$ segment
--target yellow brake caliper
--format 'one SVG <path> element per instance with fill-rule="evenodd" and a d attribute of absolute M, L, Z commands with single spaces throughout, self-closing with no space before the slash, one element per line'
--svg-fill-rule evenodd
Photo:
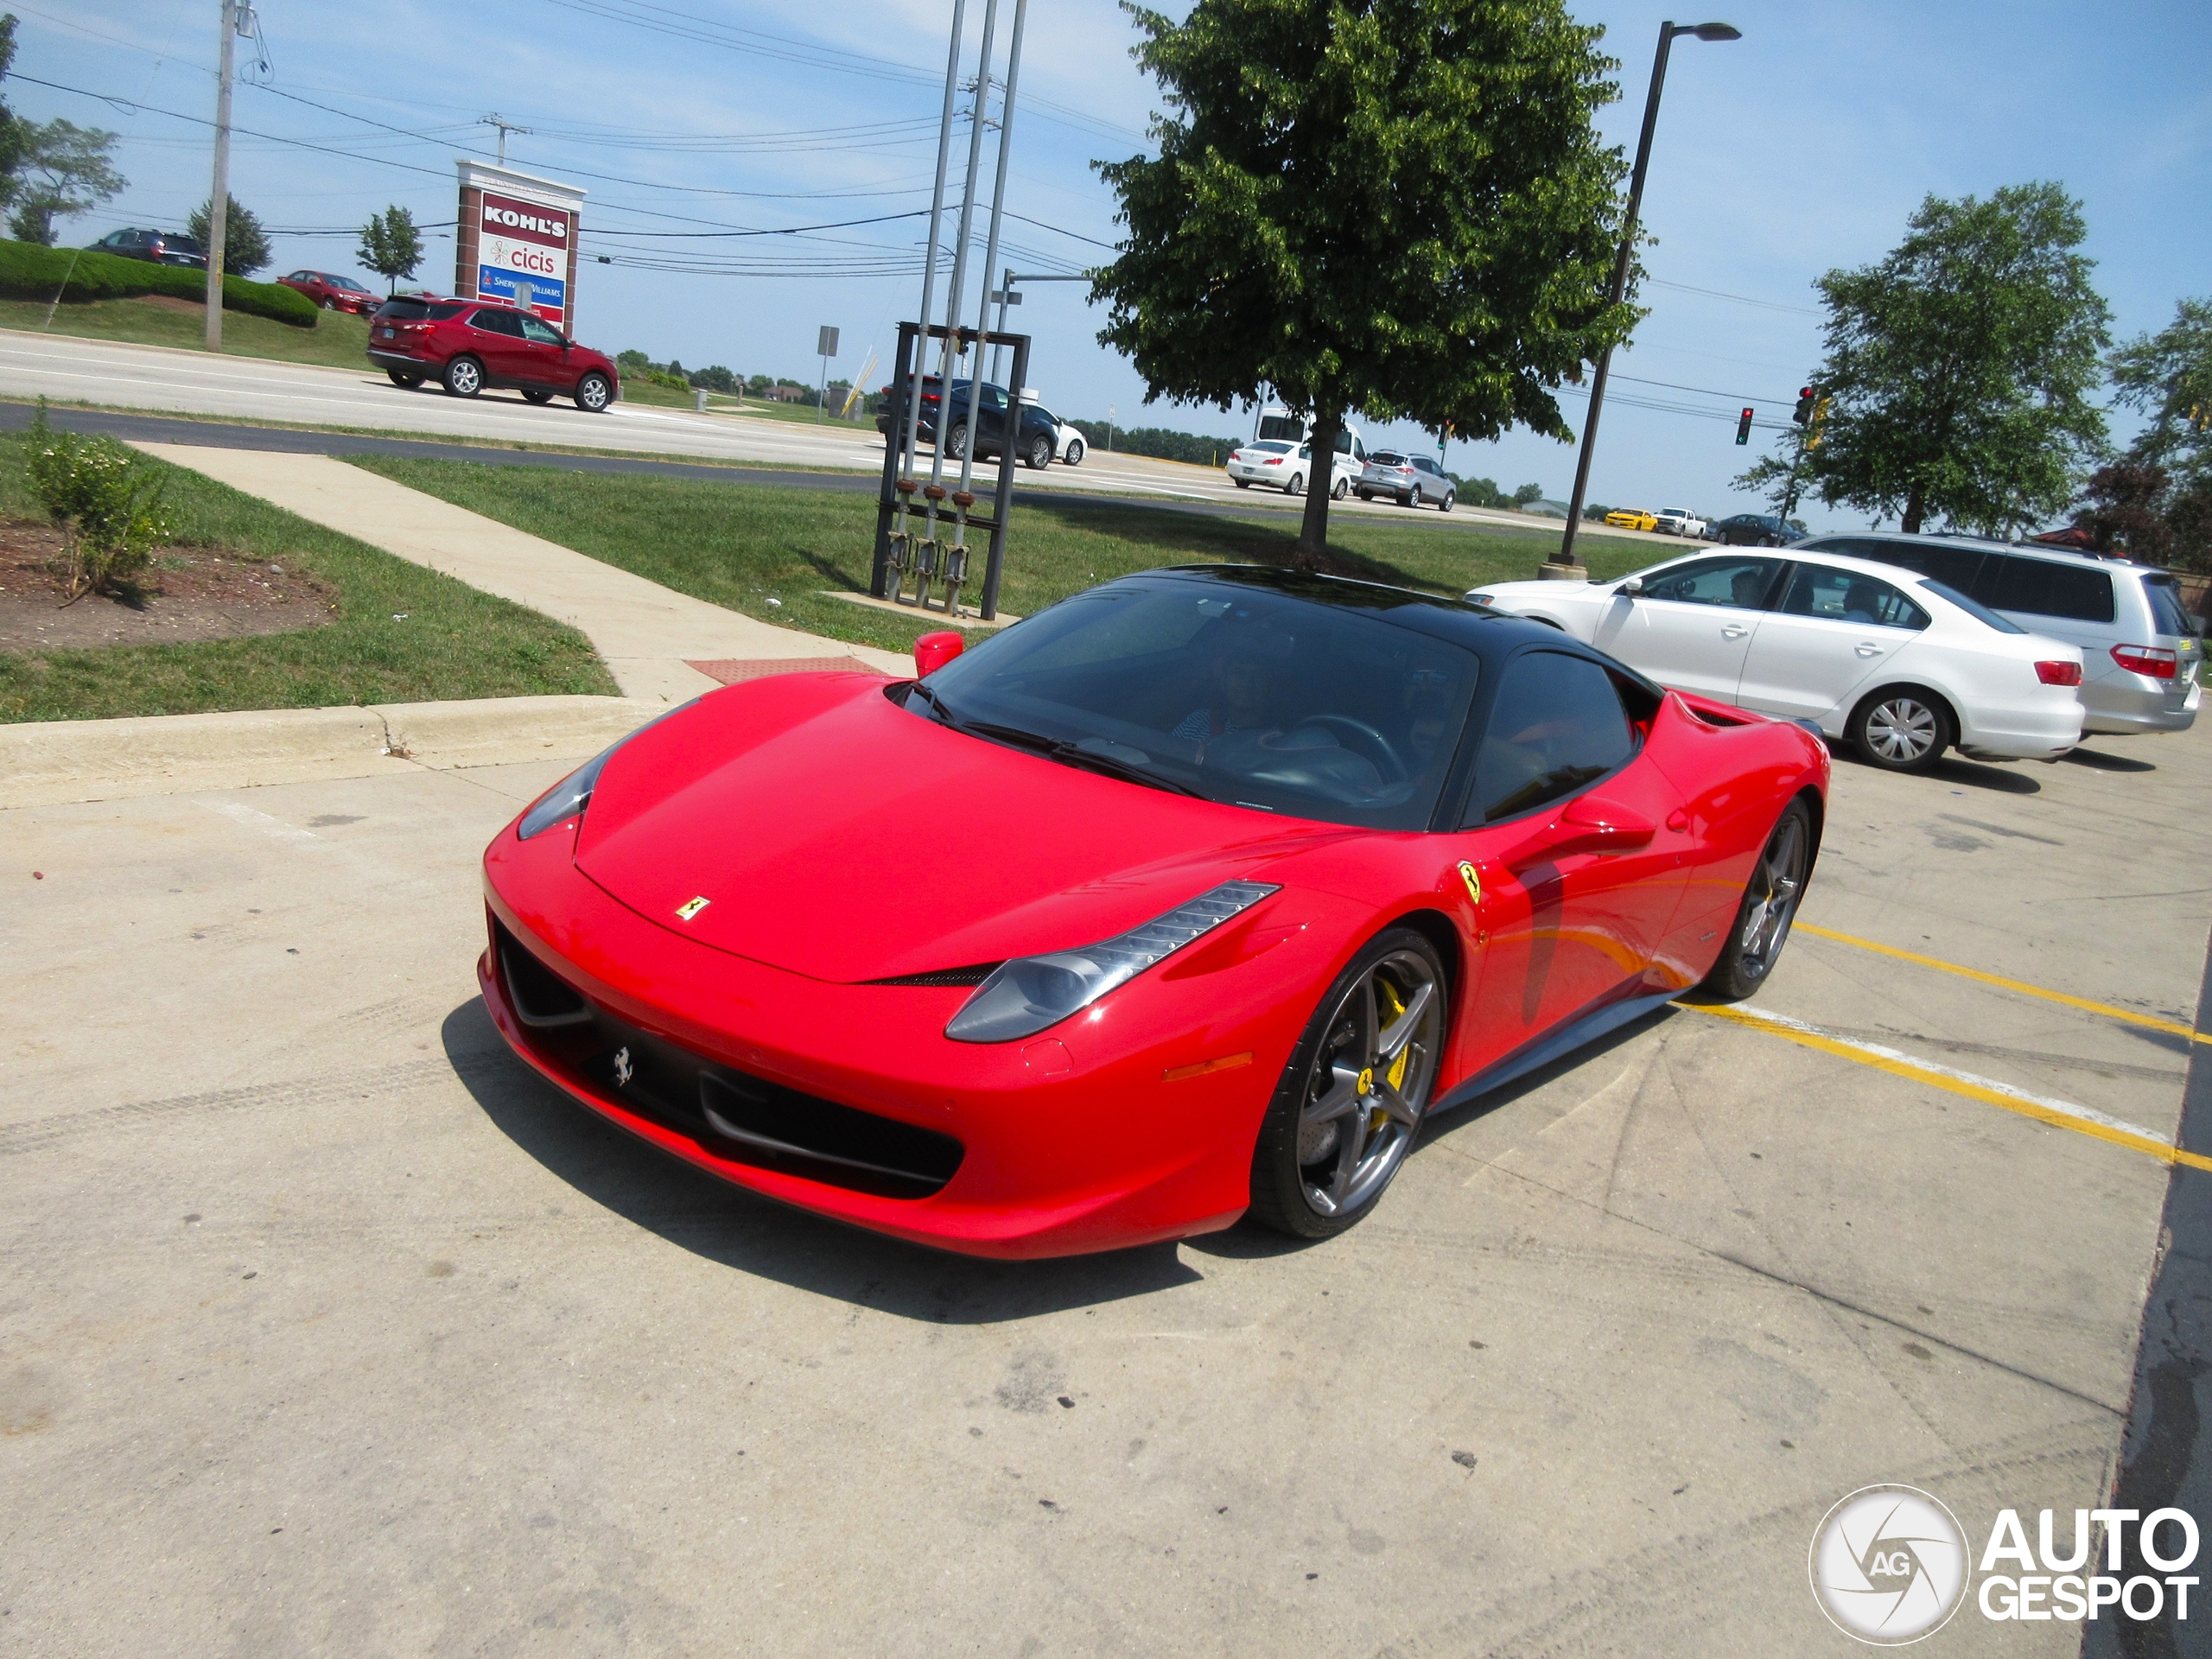
<path fill-rule="evenodd" d="M 1406 1005 L 1389 982 L 1378 976 L 1376 982 L 1381 1009 L 1381 1024 L 1386 1028 L 1404 1014 Z M 1402 1089 L 1410 1058 L 1410 1044 L 1401 1049 L 1396 1058 L 1384 1075 L 1393 1091 Z M 1387 1121 L 1387 1113 L 1378 1107 L 1375 1110 L 1370 1125 L 1370 1132 L 1382 1128 Z"/>

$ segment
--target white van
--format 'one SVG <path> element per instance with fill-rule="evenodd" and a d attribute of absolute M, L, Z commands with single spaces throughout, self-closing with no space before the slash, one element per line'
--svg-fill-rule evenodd
<path fill-rule="evenodd" d="M 1255 442 L 1284 442 L 1295 446 L 1300 461 L 1310 458 L 1311 416 L 1296 415 L 1280 406 L 1268 406 L 1262 410 Z M 1338 439 L 1332 493 L 1333 499 L 1342 499 L 1357 481 L 1366 463 L 1368 453 L 1360 429 L 1348 418 L 1341 426 Z M 1247 481 L 1239 479 L 1240 488 Z"/>

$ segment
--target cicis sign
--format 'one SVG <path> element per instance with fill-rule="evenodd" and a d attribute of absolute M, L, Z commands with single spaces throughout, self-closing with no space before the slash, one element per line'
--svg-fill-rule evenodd
<path fill-rule="evenodd" d="M 503 298 L 532 309 L 556 327 L 564 323 L 568 308 L 567 283 L 575 226 L 575 215 L 567 209 L 485 191 L 480 198 L 478 232 L 478 292 L 482 296 Z"/>

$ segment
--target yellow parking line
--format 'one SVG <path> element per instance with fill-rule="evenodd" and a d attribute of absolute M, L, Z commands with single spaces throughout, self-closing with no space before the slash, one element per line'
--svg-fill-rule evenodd
<path fill-rule="evenodd" d="M 2212 1171 L 2212 1159 L 2181 1149 L 2138 1130 L 2063 1105 L 1915 1060 L 1895 1051 L 1834 1038 L 1796 1020 L 1741 1007 L 1677 1002 L 1672 1006 L 1709 1015 L 1929 1086 L 2006 1109 L 2056 1127 L 2194 1168 Z"/>
<path fill-rule="evenodd" d="M 2069 995 L 1840 932 L 1799 920 L 1794 930 L 2007 989 L 2147 1027 L 2188 1038 L 2196 1042 L 2212 1043 L 2212 1033 L 2201 1033 L 2190 1025 Z"/>

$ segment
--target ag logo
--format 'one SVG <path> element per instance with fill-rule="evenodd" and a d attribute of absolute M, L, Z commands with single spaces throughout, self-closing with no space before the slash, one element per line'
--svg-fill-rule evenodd
<path fill-rule="evenodd" d="M 613 1060 L 613 1077 L 617 1088 L 626 1088 L 634 1077 L 634 1066 L 630 1049 L 626 1045 L 617 1051 Z"/>
<path fill-rule="evenodd" d="M 1862 1488 L 1833 1507 L 1815 1533 L 1808 1565 L 1814 1592 L 1824 1612 L 1842 1631 L 1870 1644 L 1897 1647 L 1918 1641 L 1943 1625 L 1962 1600 L 1969 1570 L 1963 1532 L 1942 1502 L 1914 1488 L 1883 1485 Z"/>

